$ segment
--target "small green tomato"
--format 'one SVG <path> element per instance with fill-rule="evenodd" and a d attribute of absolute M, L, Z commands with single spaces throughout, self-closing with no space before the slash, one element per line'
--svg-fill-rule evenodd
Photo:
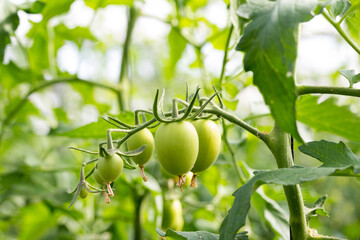
<path fill-rule="evenodd" d="M 181 231 L 183 227 L 184 223 L 184 220 L 182 214 L 182 207 L 181 203 L 178 199 L 174 199 L 172 200 L 164 201 L 163 204 L 163 211 L 162 228 L 165 230 L 169 228 L 176 231 Z"/>
<path fill-rule="evenodd" d="M 88 196 L 88 192 L 85 187 L 86 186 L 82 186 L 80 192 L 79 196 L 83 199 L 84 199 Z"/>
<path fill-rule="evenodd" d="M 147 177 L 145 175 L 144 170 L 144 166 L 150 159 L 154 152 L 155 147 L 154 140 L 152 133 L 146 128 L 144 128 L 130 137 L 127 141 L 127 144 L 130 151 L 135 150 L 145 145 L 146 147 L 144 151 L 140 154 L 136 156 L 132 157 L 132 159 L 135 163 L 139 165 L 144 181 L 147 181 Z"/>

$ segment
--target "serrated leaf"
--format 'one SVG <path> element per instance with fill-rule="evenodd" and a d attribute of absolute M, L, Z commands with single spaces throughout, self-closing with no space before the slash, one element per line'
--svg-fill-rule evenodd
<path fill-rule="evenodd" d="M 346 78 L 349 82 L 350 83 L 350 87 L 354 86 L 352 85 L 360 81 L 360 74 L 355 74 L 355 71 L 353 70 L 347 70 L 342 69 L 338 70 L 340 74 Z"/>
<path fill-rule="evenodd" d="M 311 142 L 299 147 L 300 151 L 313 157 L 323 162 L 322 166 L 314 168 L 296 167 L 265 171 L 258 171 L 256 175 L 237 190 L 234 192 L 235 199 L 232 207 L 223 222 L 220 229 L 220 240 L 232 239 L 235 234 L 245 223 L 246 217 L 250 207 L 250 198 L 255 189 L 264 184 L 274 183 L 284 185 L 294 185 L 309 181 L 315 180 L 325 176 L 358 176 L 360 172 L 360 158 L 353 153 L 341 142 L 338 144 L 322 140 L 318 142 Z M 321 206 L 321 202 L 316 204 Z"/>
<path fill-rule="evenodd" d="M 314 16 L 314 10 L 319 8 L 321 1 L 315 0 L 302 1 L 292 0 L 279 0 L 275 2 L 264 0 L 252 0 L 241 6 L 238 11 L 239 16 L 253 20 L 244 28 L 244 32 L 236 49 L 245 52 L 244 63 L 244 67 L 246 71 L 252 71 L 254 74 L 254 84 L 258 86 L 276 121 L 282 130 L 288 132 L 299 141 L 302 141 L 296 126 L 295 111 L 295 101 L 297 96 L 294 78 L 295 74 L 295 64 L 297 56 L 298 35 L 299 25 L 302 22 L 308 21 Z"/>
<path fill-rule="evenodd" d="M 324 140 L 320 141 L 316 141 L 307 143 L 303 145 L 299 146 L 299 150 L 305 154 L 317 159 L 323 163 L 322 167 L 341 167 L 360 166 L 360 158 L 356 155 L 341 141 L 338 143 L 329 142 Z"/>
<path fill-rule="evenodd" d="M 349 108 L 349 106 L 340 106 L 336 104 L 336 98 L 330 98 L 318 104 L 319 98 L 320 97 L 308 95 L 306 96 L 301 96 L 297 104 L 297 120 L 319 131 L 323 131 L 332 133 L 346 138 L 350 140 L 360 141 L 360 128 L 358 127 L 360 123 L 360 117 L 352 112 Z"/>
<path fill-rule="evenodd" d="M 89 138 L 102 139 L 106 139 L 106 133 L 107 129 L 113 128 L 117 128 L 100 118 L 97 122 L 90 123 L 86 125 L 73 129 L 72 130 L 60 133 L 55 133 L 56 135 L 69 137 L 74 138 Z M 134 113 L 130 112 L 125 112 L 116 117 L 121 121 L 127 123 L 132 124 L 134 120 Z M 124 133 L 112 132 L 113 140 L 115 140 L 119 138 L 119 137 L 124 136 Z"/>
<path fill-rule="evenodd" d="M 125 5 L 132 6 L 134 2 L 133 0 L 86 0 L 84 1 L 87 6 L 94 9 L 103 8 L 109 5 Z"/>
<path fill-rule="evenodd" d="M 309 221 L 311 217 L 315 217 L 319 214 L 323 216 L 329 217 L 329 213 L 324 209 L 324 204 L 327 197 L 327 195 L 325 195 L 318 199 L 311 208 L 309 208 L 305 207 L 307 221 Z"/>
<path fill-rule="evenodd" d="M 166 237 L 166 239 L 173 240 L 200 240 L 198 239 L 205 240 L 217 240 L 219 239 L 219 235 L 208 232 L 203 231 L 191 232 L 180 232 L 169 229 L 166 232 L 166 233 L 157 228 L 156 230 L 158 234 L 162 237 Z M 241 240 L 248 240 L 247 232 L 241 232 L 236 235 L 233 239 Z"/>
<path fill-rule="evenodd" d="M 179 61 L 186 46 L 187 42 L 181 34 L 179 29 L 177 28 L 172 28 L 169 34 L 168 35 L 169 53 L 170 53 L 169 58 L 168 64 L 166 68 L 165 74 L 167 78 L 167 79 L 171 79 L 174 75 L 175 70 L 177 62 Z"/>

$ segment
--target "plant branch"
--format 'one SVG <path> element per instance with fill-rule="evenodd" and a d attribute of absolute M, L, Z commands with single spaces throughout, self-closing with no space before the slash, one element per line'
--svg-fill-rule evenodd
<path fill-rule="evenodd" d="M 295 240 L 299 239 L 306 240 L 309 234 L 305 215 L 303 198 L 301 192 L 300 185 L 284 185 L 283 187 L 286 197 L 289 209 L 290 217 L 289 224 L 290 222 L 290 229 L 291 239 Z M 268 138 L 265 142 L 273 154 L 277 162 L 278 168 L 288 168 L 293 166 L 292 156 L 290 142 L 290 135 L 284 132 L 280 129 L 276 123 Z"/>
<path fill-rule="evenodd" d="M 299 97 L 300 95 L 311 94 L 327 94 L 342 95 L 347 96 L 360 97 L 360 89 L 348 88 L 342 87 L 322 86 L 313 86 L 303 85 L 301 86 L 297 86 L 298 93 Z"/>
<path fill-rule="evenodd" d="M 136 19 L 137 17 L 137 13 L 135 7 L 130 7 L 129 9 L 129 13 L 127 29 L 126 37 L 124 42 L 122 58 L 120 68 L 119 82 L 123 87 L 125 83 L 127 80 L 128 82 L 128 71 L 129 53 L 129 49 L 131 41 L 131 38 L 135 24 Z M 119 91 L 117 96 L 118 98 L 119 108 L 121 112 L 125 109 L 126 105 L 126 103 L 125 94 L 123 90 Z"/>
<path fill-rule="evenodd" d="M 234 28 L 233 25 L 231 25 L 225 46 L 224 55 L 222 63 L 222 67 L 221 72 L 219 79 L 219 87 L 221 91 L 222 87 L 222 86 L 224 78 L 226 66 L 229 47 L 232 33 Z"/>
<path fill-rule="evenodd" d="M 335 22 L 331 17 L 325 10 L 322 14 L 326 20 L 332 25 L 346 42 L 359 54 L 360 54 L 360 47 L 353 41 L 351 39 L 348 34 L 344 32 L 344 31 L 341 27 L 339 23 Z"/>
<path fill-rule="evenodd" d="M 56 79 L 56 80 L 41 82 L 43 83 L 35 87 L 28 91 L 28 92 L 13 109 L 7 116 L 3 121 L 3 125 L 8 125 L 12 119 L 21 109 L 25 104 L 28 99 L 32 94 L 50 86 L 61 83 L 80 83 L 95 87 L 103 88 L 111 91 L 115 93 L 117 93 L 118 89 L 113 86 L 97 82 L 90 81 L 77 78 L 78 77 L 74 77 L 72 78 Z"/>

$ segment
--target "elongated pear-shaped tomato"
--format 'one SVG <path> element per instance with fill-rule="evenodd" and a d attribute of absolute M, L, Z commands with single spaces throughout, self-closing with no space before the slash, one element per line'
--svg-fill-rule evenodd
<path fill-rule="evenodd" d="M 199 119 L 201 120 L 196 120 L 192 122 L 193 125 L 196 129 L 198 135 L 199 143 L 199 150 L 197 158 L 194 167 L 190 170 L 194 173 L 202 172 L 210 167 L 214 163 L 218 156 L 220 151 L 221 143 L 221 135 L 219 130 L 215 122 L 209 120 Z"/>
<path fill-rule="evenodd" d="M 140 154 L 136 156 L 132 157 L 132 160 L 141 167 L 149 161 L 154 152 L 155 145 L 154 144 L 154 139 L 152 133 L 146 128 L 144 128 L 130 137 L 127 141 L 129 151 L 135 150 L 143 146 L 143 145 L 147 145 L 144 151 Z"/>
<path fill-rule="evenodd" d="M 155 137 L 155 148 L 160 162 L 163 167 L 166 171 L 170 173 L 178 176 L 182 176 L 191 170 L 193 167 L 197 157 L 199 147 L 198 138 L 195 127 L 190 123 L 186 121 L 180 121 L 182 122 L 165 123 L 160 126 L 157 131 Z"/>
<path fill-rule="evenodd" d="M 183 227 L 184 224 L 184 220 L 182 214 L 182 207 L 181 202 L 177 199 L 173 199 L 175 200 L 171 200 L 165 201 L 164 199 L 163 206 L 163 211 L 162 228 L 165 230 L 169 228 L 170 228 L 176 231 L 181 231 Z"/>

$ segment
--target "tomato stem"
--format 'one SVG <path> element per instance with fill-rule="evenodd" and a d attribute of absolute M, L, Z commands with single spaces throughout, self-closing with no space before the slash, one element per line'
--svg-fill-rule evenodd
<path fill-rule="evenodd" d="M 144 166 L 140 166 L 140 169 L 142 177 L 144 182 L 146 182 L 148 179 L 145 174 L 144 170 Z"/>
<path fill-rule="evenodd" d="M 111 203 L 111 201 L 107 193 L 107 192 L 104 191 L 103 193 L 106 203 L 109 204 Z"/>
<path fill-rule="evenodd" d="M 106 183 L 108 194 L 109 197 L 114 197 L 114 194 L 112 189 L 110 185 L 110 183 Z"/>

